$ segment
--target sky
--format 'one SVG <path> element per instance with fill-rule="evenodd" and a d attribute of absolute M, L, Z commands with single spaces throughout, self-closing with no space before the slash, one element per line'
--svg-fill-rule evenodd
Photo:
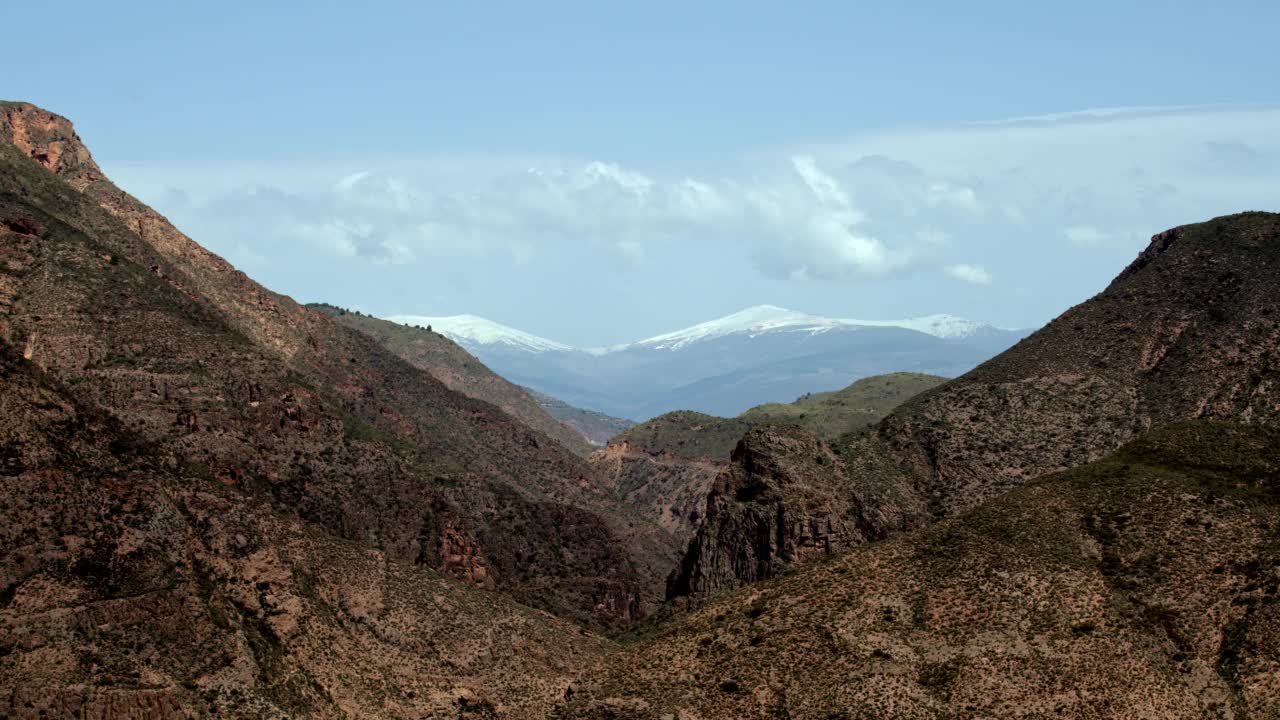
<path fill-rule="evenodd" d="M 1272 2 L 844 2 L 195 3 L 169 2 L 63 3 L 54 23 L 37 2 L 6 11 L 8 35 L 3 99 L 27 100 L 69 117 L 109 176 L 260 282 L 301 301 L 325 301 L 379 315 L 478 315 L 583 348 L 628 342 L 765 303 L 833 317 L 883 320 L 945 312 L 1008 327 L 1036 327 L 1102 289 L 1161 229 L 1246 209 L 1280 210 L 1279 4 Z"/>

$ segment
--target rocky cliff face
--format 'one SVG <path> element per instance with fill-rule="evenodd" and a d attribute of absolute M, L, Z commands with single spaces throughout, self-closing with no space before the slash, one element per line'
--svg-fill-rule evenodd
<path fill-rule="evenodd" d="M 776 575 L 792 567 L 846 549 L 865 540 L 867 535 L 859 524 L 860 513 L 856 498 L 841 491 L 848 481 L 841 460 L 822 441 L 797 427 L 777 426 L 748 431 L 735 450 L 730 463 L 716 478 L 706 499 L 706 513 L 681 562 L 668 580 L 667 597 L 697 604 L 715 593 Z"/>
<path fill-rule="evenodd" d="M 603 628 L 633 620 L 645 599 L 660 596 L 666 549 L 649 551 L 645 525 L 597 483 L 584 462 L 489 404 L 464 397 L 388 352 L 371 339 L 263 288 L 177 231 L 160 216 L 108 183 L 66 121 L 30 105 L 0 105 L 0 310 L 0 338 L 22 351 L 32 364 L 72 388 L 77 398 L 118 418 L 177 473 L 226 486 L 401 562 L 421 562 L 465 580 L 497 588 L 535 606 Z"/>
<path fill-rule="evenodd" d="M 1040 331 L 970 373 L 912 399 L 868 431 L 833 442 L 830 450 L 841 458 L 841 471 L 828 471 L 822 485 L 829 504 L 849 498 L 846 522 L 873 538 L 882 538 L 964 512 L 1038 476 L 1098 460 L 1150 427 L 1190 419 L 1233 419 L 1254 423 L 1274 423 L 1280 414 L 1280 312 L 1273 289 L 1280 286 L 1280 214 L 1246 213 L 1179 228 L 1155 236 L 1149 248 L 1102 293 L 1067 312 Z M 715 524 L 698 533 L 689 555 L 731 557 L 757 542 L 759 507 L 720 493 Z M 750 563 L 721 563 L 743 582 L 762 577 Z M 676 592 L 697 592 L 697 581 L 672 585 Z M 699 565 L 687 555 L 684 568 Z"/>

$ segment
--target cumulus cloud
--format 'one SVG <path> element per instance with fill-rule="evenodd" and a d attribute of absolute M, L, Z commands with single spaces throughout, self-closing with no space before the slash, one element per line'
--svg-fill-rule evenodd
<path fill-rule="evenodd" d="M 795 179 L 783 177 L 744 194 L 740 222 L 744 231 L 755 235 L 757 265 L 767 275 L 795 280 L 834 280 L 883 277 L 911 266 L 913 253 L 905 248 L 891 247 L 865 229 L 866 216 L 853 202 L 849 193 L 838 179 L 822 169 L 813 157 L 800 155 L 789 159 Z"/>
<path fill-rule="evenodd" d="M 943 271 L 949 276 L 955 279 L 980 286 L 990 285 L 993 279 L 991 274 L 981 266 L 963 263 L 946 266 Z"/>

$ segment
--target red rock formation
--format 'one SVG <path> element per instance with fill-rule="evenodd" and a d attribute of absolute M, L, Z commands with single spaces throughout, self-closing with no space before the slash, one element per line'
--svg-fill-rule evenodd
<path fill-rule="evenodd" d="M 696 604 L 719 592 L 775 576 L 795 566 L 863 542 L 867 535 L 859 525 L 860 509 L 854 496 L 842 491 L 848 480 L 840 460 L 821 440 L 794 426 L 762 427 L 748 432 L 734 451 L 730 465 L 717 476 L 707 498 L 707 512 L 679 566 L 668 579 L 667 598 Z"/>

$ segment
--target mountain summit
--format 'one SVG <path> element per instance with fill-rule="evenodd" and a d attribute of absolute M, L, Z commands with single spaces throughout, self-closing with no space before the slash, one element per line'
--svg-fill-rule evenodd
<path fill-rule="evenodd" d="M 487 346 L 496 346 L 533 353 L 552 352 L 574 352 L 576 348 L 533 335 L 475 315 L 463 314 L 450 316 L 393 315 L 384 319 L 400 324 L 431 328 L 469 349 Z"/>
<path fill-rule="evenodd" d="M 640 421 L 674 410 L 690 410 L 724 416 L 735 415 L 761 403 L 788 402 L 805 393 L 836 390 L 865 377 L 899 370 L 954 377 L 1016 342 L 1026 333 L 944 314 L 897 320 L 869 320 L 824 317 L 771 305 L 756 305 L 733 314 L 641 340 L 602 348 L 577 348 L 471 315 L 437 316 L 396 315 L 389 321 L 432 328 L 459 343 L 506 379 L 581 407 Z"/>
<path fill-rule="evenodd" d="M 941 338 L 964 338 L 986 329 L 1000 330 L 992 326 L 950 315 L 941 314 L 902 320 L 874 321 L 850 319 L 833 319 L 790 310 L 772 305 L 757 305 L 721 318 L 643 340 L 631 345 L 618 346 L 609 350 L 624 350 L 634 346 L 678 350 L 694 342 L 737 334 L 752 336 L 775 331 L 805 332 L 816 334 L 839 328 L 860 327 L 893 327 L 912 330 Z"/>
<path fill-rule="evenodd" d="M 403 314 L 389 316 L 384 319 L 407 325 L 428 326 L 473 350 L 494 345 L 534 352 L 583 352 L 598 356 L 622 352 L 637 348 L 679 350 L 695 342 L 739 334 L 752 336 L 775 331 L 803 331 L 814 334 L 837 328 L 862 327 L 888 327 L 908 329 L 941 338 L 963 338 L 985 331 L 1015 331 L 947 314 L 938 314 L 900 320 L 835 319 L 765 304 L 750 307 L 726 316 L 633 342 L 598 348 L 579 348 L 531 334 L 476 315 L 430 316 Z"/>

